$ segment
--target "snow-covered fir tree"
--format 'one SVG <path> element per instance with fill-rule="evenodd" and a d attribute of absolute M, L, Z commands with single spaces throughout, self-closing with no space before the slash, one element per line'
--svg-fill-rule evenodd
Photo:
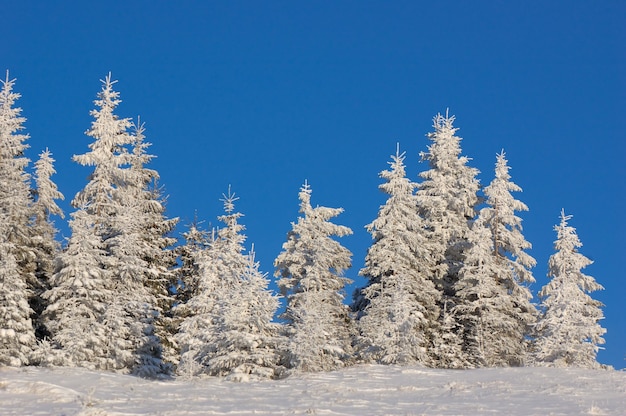
<path fill-rule="evenodd" d="M 147 154 L 146 150 L 150 144 L 144 141 L 144 126 L 139 121 L 134 127 L 132 134 L 132 151 L 129 155 L 129 166 L 122 171 L 123 175 L 113 195 L 114 200 L 121 208 L 111 220 L 112 236 L 106 240 L 107 250 L 118 264 L 114 268 L 114 283 L 118 286 L 120 295 L 115 301 L 123 302 L 122 307 L 129 319 L 133 344 L 137 352 L 137 362 L 133 371 L 144 376 L 154 376 L 167 369 L 162 362 L 162 340 L 168 341 L 165 345 L 172 348 L 174 332 L 169 315 L 173 300 L 168 288 L 174 285 L 175 274 L 172 270 L 176 262 L 176 256 L 171 247 L 176 240 L 168 236 L 178 219 L 167 219 L 164 214 L 164 202 L 157 184 L 158 172 L 146 166 L 154 156 Z M 165 353 L 172 359 L 176 355 L 172 350 Z"/>
<path fill-rule="evenodd" d="M 431 271 L 430 278 L 443 293 L 440 320 L 442 330 L 434 341 L 433 351 L 437 365 L 445 367 L 455 367 L 465 365 L 460 361 L 461 353 L 460 324 L 455 322 L 451 311 L 455 303 L 454 286 L 458 279 L 458 274 L 463 264 L 465 252 L 469 247 L 470 222 L 475 218 L 477 205 L 480 201 L 477 193 L 480 186 L 477 178 L 478 170 L 467 165 L 469 158 L 461 156 L 460 137 L 454 135 L 458 129 L 453 126 L 454 116 L 438 114 L 434 119 L 434 132 L 427 134 L 432 143 L 428 147 L 428 152 L 421 152 L 422 161 L 428 162 L 430 169 L 420 173 L 421 182 L 416 193 L 419 212 L 425 220 L 426 236 L 429 242 L 430 257 L 435 265 Z"/>
<path fill-rule="evenodd" d="M 521 188 L 510 180 L 509 169 L 504 151 L 497 156 L 494 179 L 484 190 L 487 206 L 480 211 L 478 218 L 473 224 L 469 239 L 470 247 L 466 253 L 464 263 L 459 273 L 459 280 L 455 285 L 457 300 L 453 313 L 463 326 L 464 348 L 468 360 L 474 366 L 519 366 L 527 362 L 527 340 L 530 336 L 531 326 L 536 321 L 536 308 L 531 304 L 532 295 L 527 285 L 535 281 L 530 270 L 537 262 L 524 251 L 532 247 L 522 235 L 521 219 L 516 215 L 516 211 L 528 211 L 527 206 L 512 196 L 511 192 L 520 192 Z"/>
<path fill-rule="evenodd" d="M 379 176 L 387 181 L 378 187 L 388 195 L 387 202 L 380 208 L 377 219 L 365 227 L 372 235 L 374 241 L 367 253 L 364 267 L 359 273 L 369 280 L 367 286 L 356 293 L 355 305 L 360 315 L 358 322 L 360 334 L 357 345 L 359 352 L 365 359 L 387 364 L 395 363 L 431 365 L 429 351 L 432 334 L 436 332 L 441 294 L 430 277 L 433 264 L 424 231 L 424 222 L 417 210 L 417 204 L 414 192 L 417 185 L 406 177 L 405 156 L 398 148 L 390 163 L 391 169 L 382 171 Z"/>
<path fill-rule="evenodd" d="M 105 79 L 95 102 L 97 108 L 91 111 L 94 120 L 86 135 L 94 139 L 87 153 L 73 156 L 74 161 L 85 166 L 95 166 L 87 184 L 73 199 L 72 204 L 77 210 L 71 214 L 71 234 L 66 250 L 59 256 L 51 290 L 43 294 L 49 303 L 44 315 L 53 345 L 62 351 L 54 353 L 51 359 L 54 364 L 76 366 L 108 370 L 127 370 L 134 367 L 135 361 L 129 334 L 130 328 L 123 323 L 126 318 L 116 301 L 119 296 L 115 273 L 118 263 L 108 250 L 107 240 L 115 236 L 112 221 L 121 210 L 114 197 L 115 191 L 123 175 L 123 167 L 129 163 L 127 146 L 132 142 L 132 137 L 127 131 L 131 124 L 130 119 L 121 119 L 113 112 L 120 102 L 119 93 L 113 90 L 114 82 L 109 74 Z"/>
<path fill-rule="evenodd" d="M 35 326 L 37 338 L 42 339 L 49 336 L 41 319 L 41 315 L 46 306 L 42 295 L 44 291 L 50 289 L 50 282 L 55 269 L 54 261 L 60 249 L 60 244 L 55 239 L 57 231 L 51 218 L 52 214 L 64 218 L 63 212 L 55 201 L 64 197 L 50 177 L 55 173 L 54 162 L 50 151 L 47 149 L 40 154 L 38 161 L 35 164 L 35 200 L 33 204 L 33 216 L 31 222 L 31 233 L 36 254 L 36 277 L 39 283 L 39 290 L 32 299 L 31 305 L 35 313 Z"/>
<path fill-rule="evenodd" d="M 132 371 L 138 374 L 150 376 L 160 370 L 160 349 L 158 340 L 154 334 L 154 321 L 158 316 L 158 301 L 148 285 L 151 278 L 159 281 L 168 253 L 160 250 L 169 244 L 164 235 L 170 226 L 168 220 L 163 218 L 161 204 L 147 187 L 149 181 L 157 174 L 142 167 L 152 156 L 145 155 L 141 131 L 134 135 L 128 131 L 132 124 L 129 119 L 121 119 L 113 112 L 121 101 L 110 74 L 106 78 L 95 102 L 97 109 L 91 111 L 94 120 L 86 135 L 93 139 L 86 154 L 74 155 L 74 160 L 81 165 L 95 167 L 87 185 L 75 197 L 71 204 L 77 209 L 72 215 L 71 227 L 72 233 L 66 251 L 59 256 L 58 267 L 53 280 L 54 286 L 45 296 L 50 302 L 45 314 L 52 337 L 53 345 L 64 350 L 52 361 L 66 365 L 76 365 L 108 370 Z M 88 336 L 84 332 L 91 328 Z"/>
<path fill-rule="evenodd" d="M 272 322 L 279 305 L 278 299 L 267 289 L 269 282 L 266 275 L 259 271 L 259 265 L 253 251 L 245 256 L 247 263 L 239 280 L 227 296 L 219 299 L 217 306 L 216 339 L 216 352 L 209 360 L 209 369 L 211 375 L 226 376 L 229 380 L 240 381 L 280 377 L 284 372 L 280 362 L 280 350 L 279 325 Z"/>
<path fill-rule="evenodd" d="M 187 282 L 191 296 L 187 303 L 176 307 L 184 317 L 177 338 L 181 351 L 181 359 L 177 370 L 179 375 L 187 376 L 202 374 L 227 377 L 236 380 L 275 377 L 279 375 L 278 327 L 271 321 L 278 306 L 278 301 L 267 289 L 268 282 L 265 276 L 259 272 L 253 253 L 245 254 L 244 242 L 246 238 L 243 232 L 245 227 L 238 222 L 242 214 L 235 211 L 234 202 L 238 199 L 230 192 L 223 198 L 225 214 L 217 218 L 226 226 L 217 231 L 217 235 L 209 240 L 209 246 L 195 255 L 198 274 Z"/>
<path fill-rule="evenodd" d="M 561 367 L 574 367 L 597 368 L 601 366 L 596 359 L 597 353 L 604 341 L 602 337 L 607 331 L 598 323 L 603 318 L 602 303 L 590 297 L 588 293 L 604 289 L 593 277 L 583 273 L 582 270 L 593 262 L 578 251 L 582 245 L 574 227 L 567 224 L 572 217 L 562 211 L 560 224 L 554 227 L 557 234 L 555 245 L 556 253 L 550 257 L 548 274 L 551 280 L 540 292 L 542 314 L 536 326 L 536 339 L 535 346 L 536 362 L 541 365 Z"/>
<path fill-rule="evenodd" d="M 302 371 L 327 371 L 343 366 L 352 354 L 351 340 L 354 330 L 348 308 L 343 303 L 345 286 L 350 280 L 342 276 L 343 271 L 351 266 L 351 252 L 333 238 L 349 235 L 353 232 L 347 227 L 335 224 L 328 221 L 343 212 L 342 208 L 312 207 L 310 200 L 311 196 L 311 188 L 306 182 L 299 192 L 301 217 L 293 224 L 282 251 L 275 260 L 275 275 L 280 278 L 278 282 L 281 292 L 287 299 L 287 307 L 282 316 L 286 323 L 286 330 L 288 338 L 286 349 L 286 363 L 288 367 Z"/>
<path fill-rule="evenodd" d="M 22 133 L 26 119 L 20 115 L 22 110 L 14 105 L 21 95 L 13 91 L 15 80 L 11 80 L 7 71 L 6 80 L 0 80 L 2 87 L 0 91 L 0 268 L 0 298 L 0 364 L 17 366 L 28 364 L 31 351 L 35 346 L 35 334 L 31 318 L 33 311 L 29 303 L 31 295 L 40 289 L 40 285 L 35 276 L 36 258 L 31 237 L 29 222 L 32 213 L 30 191 L 30 176 L 26 171 L 29 161 L 24 155 L 28 135 Z"/>

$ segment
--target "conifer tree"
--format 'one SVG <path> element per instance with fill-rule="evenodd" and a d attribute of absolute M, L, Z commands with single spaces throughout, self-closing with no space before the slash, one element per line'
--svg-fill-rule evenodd
<path fill-rule="evenodd" d="M 271 321 L 278 306 L 278 301 L 267 289 L 268 281 L 259 271 L 253 253 L 245 254 L 244 244 L 246 237 L 243 233 L 245 227 L 238 222 L 242 214 L 235 211 L 234 203 L 238 199 L 230 192 L 223 198 L 225 214 L 217 218 L 226 226 L 217 231 L 217 236 L 211 239 L 207 248 L 196 255 L 199 275 L 192 281 L 194 285 L 189 301 L 181 308 L 186 316 L 182 323 L 177 338 L 182 352 L 178 372 L 182 375 L 202 374 L 227 377 L 234 380 L 242 380 L 262 378 L 272 378 L 279 375 L 278 328 Z"/>
<path fill-rule="evenodd" d="M 6 80 L 0 80 L 2 84 L 0 91 L 0 259 L 2 270 L 0 270 L 0 337 L 0 364 L 16 366 L 28 364 L 30 355 L 35 346 L 35 335 L 31 317 L 33 311 L 29 303 L 31 295 L 40 287 L 35 275 L 35 256 L 29 223 L 32 212 L 30 192 L 30 176 L 25 170 L 29 161 L 24 155 L 28 135 L 20 133 L 24 128 L 25 118 L 21 116 L 21 109 L 14 104 L 21 96 L 13 91 L 15 80 L 11 80 L 7 71 Z"/>
<path fill-rule="evenodd" d="M 279 340 L 279 326 L 272 321 L 278 307 L 278 300 L 267 288 L 269 282 L 265 274 L 261 273 L 253 251 L 245 256 L 247 262 L 242 274 L 228 295 L 219 299 L 217 304 L 216 351 L 209 360 L 209 371 L 210 375 L 226 376 L 229 380 L 242 381 L 280 377 L 283 371 L 280 361 Z"/>
<path fill-rule="evenodd" d="M 602 337 L 607 331 L 598 323 L 603 317 L 601 302 L 591 298 L 588 293 L 604 289 L 594 278 L 583 273 L 582 269 L 590 265 L 592 261 L 580 253 L 579 249 L 582 245 L 574 227 L 567 225 L 572 216 L 567 216 L 562 210 L 560 224 L 554 227 L 558 237 L 555 243 L 556 253 L 549 258 L 549 272 L 550 282 L 541 289 L 540 293 L 542 314 L 536 326 L 536 359 L 539 364 L 558 367 L 574 367 L 597 368 L 601 366 L 596 359 L 597 353 L 604 341 Z"/>
<path fill-rule="evenodd" d="M 31 303 L 35 316 L 35 326 L 37 338 L 42 339 L 49 336 L 41 319 L 41 315 L 46 307 L 42 294 L 50 288 L 50 282 L 55 269 L 54 261 L 60 249 L 60 245 L 55 239 L 57 231 L 51 218 L 52 214 L 64 218 L 63 212 L 55 201 L 64 198 L 50 177 L 56 172 L 53 165 L 54 161 L 50 151 L 47 149 L 41 153 L 35 165 L 35 182 L 36 186 L 35 193 L 35 200 L 33 206 L 33 215 L 31 223 L 31 232 L 36 253 L 36 267 L 35 274 L 40 286 Z"/>
<path fill-rule="evenodd" d="M 527 285 L 535 281 L 530 270 L 535 264 L 535 260 L 523 250 L 531 249 L 531 244 L 525 240 L 522 234 L 521 218 L 516 215 L 516 211 L 528 211 L 527 206 L 513 197 L 510 192 L 520 192 L 521 188 L 510 180 L 509 169 L 504 151 L 497 156 L 494 179 L 484 190 L 487 206 L 480 211 L 478 218 L 473 224 L 469 240 L 471 245 L 459 274 L 460 278 L 455 287 L 458 300 L 454 310 L 457 319 L 462 322 L 464 330 L 464 348 L 470 362 L 476 366 L 519 366 L 526 362 L 527 346 L 531 325 L 536 321 L 536 308 L 531 304 L 532 295 Z"/>
<path fill-rule="evenodd" d="M 134 135 L 128 131 L 132 124 L 129 119 L 121 119 L 113 112 L 121 101 L 109 74 L 103 82 L 103 86 L 95 103 L 97 108 L 91 112 L 94 120 L 86 135 L 94 139 L 87 153 L 74 156 L 74 160 L 81 165 L 95 167 L 85 188 L 77 194 L 71 204 L 77 209 L 72 215 L 72 233 L 66 252 L 59 257 L 53 288 L 45 295 L 50 302 L 46 314 L 54 345 L 63 349 L 56 359 L 65 365 L 75 365 L 108 370 L 132 371 L 143 376 L 152 376 L 161 370 L 160 346 L 154 331 L 154 324 L 159 312 L 155 297 L 148 282 L 162 271 L 169 253 L 159 250 L 168 244 L 163 234 L 156 238 L 158 232 L 164 233 L 172 225 L 162 217 L 163 209 L 147 186 L 149 181 L 157 175 L 143 166 L 152 156 L 145 155 L 142 130 L 138 129 Z M 85 329 L 93 328 L 89 337 L 84 337 Z"/>
<path fill-rule="evenodd" d="M 424 222 L 417 211 L 417 204 L 414 192 L 417 186 L 407 178 L 404 163 L 405 155 L 398 150 L 390 163 L 391 169 L 380 172 L 380 177 L 387 181 L 378 187 L 389 196 L 386 202 L 380 209 L 377 218 L 366 227 L 375 241 L 368 250 L 364 267 L 359 273 L 368 279 L 368 285 L 358 293 L 357 304 L 360 316 L 358 323 L 360 334 L 358 345 L 365 359 L 373 359 L 382 363 L 422 364 L 431 365 L 428 353 L 439 315 L 439 302 L 441 295 L 430 278 L 433 265 L 428 247 L 429 243 L 424 234 Z"/>
<path fill-rule="evenodd" d="M 114 200 L 120 207 L 117 214 L 111 219 L 112 236 L 106 242 L 108 251 L 117 262 L 114 281 L 119 285 L 120 296 L 115 301 L 124 303 L 122 307 L 128 317 L 131 329 L 132 342 L 137 352 L 137 360 L 133 372 L 145 376 L 154 376 L 168 369 L 161 361 L 163 350 L 162 339 L 169 349 L 173 349 L 172 339 L 174 335 L 169 312 L 173 304 L 173 297 L 168 289 L 174 284 L 175 275 L 172 270 L 176 260 L 174 251 L 170 248 L 175 240 L 168 236 L 178 219 L 167 219 L 164 214 L 165 207 L 159 189 L 156 184 L 159 174 L 146 166 L 154 156 L 147 154 L 146 150 L 150 144 L 144 141 L 144 126 L 139 121 L 134 127 L 128 166 L 122 170 L 122 178 L 113 195 Z M 174 358 L 175 352 L 168 350 L 165 354 L 170 358 Z"/>
<path fill-rule="evenodd" d="M 304 371 L 324 371 L 341 367 L 352 354 L 351 347 L 351 338 L 354 331 L 348 309 L 343 303 L 343 288 L 350 280 L 342 276 L 343 271 L 351 266 L 351 253 L 332 237 L 347 236 L 353 232 L 347 227 L 334 224 L 328 221 L 342 212 L 341 208 L 311 207 L 311 188 L 306 182 L 299 192 L 301 217 L 294 223 L 281 252 L 275 260 L 276 276 L 280 278 L 278 282 L 282 294 L 287 297 L 287 308 L 282 316 L 287 326 L 286 364 L 289 368 Z"/>
<path fill-rule="evenodd" d="M 470 226 L 476 214 L 476 206 L 480 201 L 478 196 L 479 184 L 477 178 L 478 170 L 467 165 L 470 159 L 461 155 L 460 138 L 454 134 L 458 129 L 453 126 L 454 116 L 438 114 L 434 119 L 434 132 L 427 134 L 432 143 L 426 152 L 421 153 L 422 161 L 428 162 L 430 169 L 420 173 L 422 181 L 418 186 L 417 195 L 418 210 L 425 221 L 426 238 L 429 243 L 430 258 L 434 265 L 430 274 L 437 288 L 443 292 L 440 308 L 440 322 L 441 332 L 434 337 L 433 354 L 437 365 L 445 367 L 457 367 L 465 365 L 462 358 L 460 331 L 462 326 L 455 320 L 451 312 L 456 302 L 454 290 L 469 242 Z"/>
<path fill-rule="evenodd" d="M 478 170 L 467 165 L 469 158 L 461 156 L 460 137 L 455 135 L 457 128 L 453 127 L 454 116 L 438 114 L 434 119 L 434 132 L 427 134 L 432 143 L 428 148 L 428 152 L 421 152 L 422 161 L 428 162 L 430 169 L 418 174 L 423 181 L 418 185 L 417 198 L 419 210 L 425 220 L 425 224 L 434 247 L 432 255 L 436 262 L 436 266 L 433 271 L 433 277 L 438 286 L 443 289 L 446 297 L 452 298 L 454 294 L 454 284 L 458 278 L 458 272 L 463 264 L 464 252 L 468 247 L 468 239 L 471 221 L 476 217 L 476 206 L 480 202 L 478 197 L 479 183 L 477 179 Z"/>

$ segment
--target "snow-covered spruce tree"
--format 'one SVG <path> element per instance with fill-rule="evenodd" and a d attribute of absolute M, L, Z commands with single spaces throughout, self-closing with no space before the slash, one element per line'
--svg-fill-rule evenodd
<path fill-rule="evenodd" d="M 133 123 L 128 119 L 121 119 L 113 113 L 120 102 L 119 93 L 113 90 L 114 82 L 109 74 L 103 82 L 103 86 L 95 103 L 98 108 L 91 112 L 94 120 L 86 135 L 93 138 L 89 152 L 74 156 L 74 160 L 81 165 L 95 167 L 85 188 L 77 194 L 71 204 L 78 209 L 72 215 L 72 233 L 66 252 L 60 255 L 53 288 L 45 295 L 50 302 L 46 312 L 53 343 L 64 350 L 59 359 L 63 365 L 75 365 L 107 370 L 131 371 L 143 375 L 153 375 L 160 362 L 160 350 L 154 336 L 153 321 L 159 314 L 153 294 L 146 286 L 148 276 L 156 267 L 152 262 L 157 255 L 151 250 L 162 241 L 153 241 L 154 234 L 145 234 L 151 226 L 160 226 L 147 220 L 147 212 L 160 212 L 155 208 L 158 204 L 145 196 L 146 177 L 154 174 L 142 172 L 143 165 L 141 139 L 127 131 Z M 141 148 L 140 153 L 130 151 L 133 146 Z"/>
<path fill-rule="evenodd" d="M 466 253 L 464 264 L 459 273 L 459 280 L 455 285 L 457 300 L 453 313 L 464 329 L 464 349 L 470 363 L 474 366 L 517 366 L 526 364 L 529 335 L 538 314 L 531 302 L 532 295 L 527 285 L 535 281 L 530 270 L 537 262 L 524 251 L 532 247 L 522 235 L 521 219 L 515 212 L 528 210 L 527 206 L 513 197 L 510 192 L 520 192 L 521 188 L 510 180 L 509 169 L 504 151 L 497 156 L 494 179 L 484 190 L 487 206 L 480 211 L 478 218 L 473 224 L 469 240 L 471 246 Z"/>
<path fill-rule="evenodd" d="M 477 193 L 480 186 L 477 178 L 478 170 L 467 165 L 469 159 L 461 155 L 460 138 L 455 135 L 457 128 L 453 127 L 454 117 L 438 114 L 434 119 L 434 132 L 427 134 L 432 143 L 426 152 L 421 153 L 422 161 L 428 162 L 430 169 L 420 173 L 421 182 L 416 193 L 419 212 L 425 221 L 426 237 L 429 242 L 430 259 L 435 265 L 431 271 L 430 277 L 442 293 L 440 321 L 442 332 L 434 339 L 433 354 L 438 367 L 463 367 L 460 334 L 460 324 L 455 322 L 451 313 L 455 300 L 454 286 L 458 279 L 458 274 L 463 264 L 465 252 L 469 246 L 470 225 L 476 214 L 476 206 L 480 201 Z"/>
<path fill-rule="evenodd" d="M 14 105 L 20 95 L 12 90 L 16 80 L 11 80 L 7 71 L 6 80 L 0 80 L 2 84 L 0 91 L 0 264 L 0 298 L 0 364 L 16 366 L 29 364 L 29 356 L 36 343 L 35 334 L 31 318 L 33 311 L 29 303 L 31 295 L 40 289 L 40 285 L 35 276 L 35 251 L 32 246 L 29 220 L 32 214 L 30 191 L 30 176 L 25 170 L 29 161 L 24 155 L 28 135 L 19 133 L 24 129 L 23 125 L 26 119 L 20 115 L 22 110 Z"/>
<path fill-rule="evenodd" d="M 536 340 L 535 351 L 537 364 L 558 367 L 574 367 L 597 368 L 601 366 L 595 359 L 600 345 L 604 343 L 602 336 L 607 331 L 598 324 L 603 317 L 601 302 L 591 298 L 588 293 L 604 288 L 592 277 L 583 273 L 582 269 L 591 264 L 591 260 L 578 252 L 582 244 L 577 235 L 575 228 L 568 225 L 568 221 L 572 218 L 561 211 L 561 223 L 555 227 L 557 238 L 555 245 L 556 253 L 549 258 L 549 272 L 550 282 L 541 289 L 540 293 L 542 314 L 536 326 Z"/>
<path fill-rule="evenodd" d="M 267 289 L 269 282 L 265 274 L 261 273 L 253 251 L 245 256 L 247 261 L 243 274 L 227 296 L 218 300 L 217 309 L 217 331 L 215 340 L 216 351 L 209 361 L 209 371 L 210 375 L 225 376 L 232 381 L 242 381 L 280 377 L 284 371 L 280 364 L 279 337 L 279 325 L 272 322 L 279 305 L 278 299 Z"/>
<path fill-rule="evenodd" d="M 51 218 L 52 214 L 64 218 L 63 212 L 54 200 L 65 198 L 50 177 L 56 172 L 53 165 L 54 161 L 50 151 L 47 149 L 40 154 L 38 161 L 35 164 L 35 200 L 33 204 L 33 216 L 31 220 L 31 232 L 37 260 L 35 274 L 37 279 L 40 283 L 40 290 L 32 300 L 31 305 L 35 313 L 35 326 L 37 338 L 42 339 L 49 336 L 41 319 L 41 315 L 45 309 L 46 305 L 42 296 L 43 292 L 50 288 L 50 282 L 55 269 L 54 261 L 60 249 L 60 245 L 55 239 L 57 231 Z"/>
<path fill-rule="evenodd" d="M 415 192 L 417 185 L 407 178 L 404 164 L 405 156 L 398 148 L 390 163 L 391 169 L 382 171 L 379 176 L 387 181 L 378 187 L 389 196 L 385 204 L 381 206 L 377 218 L 365 228 L 372 234 L 374 242 L 368 250 L 364 267 L 359 273 L 368 279 L 367 287 L 356 292 L 355 306 L 359 314 L 358 327 L 360 335 L 357 339 L 357 349 L 364 359 L 387 364 L 398 363 L 431 365 L 428 350 L 430 346 L 432 334 L 437 332 L 436 328 L 439 315 L 439 303 L 441 295 L 430 278 L 433 265 L 428 247 L 430 242 L 425 238 L 423 220 L 418 213 Z"/>
<path fill-rule="evenodd" d="M 242 215 L 234 210 L 234 202 L 238 199 L 229 191 L 228 195 L 224 195 L 225 214 L 217 218 L 225 225 L 209 242 L 209 246 L 195 255 L 199 275 L 192 279 L 191 297 L 187 303 L 178 307 L 184 316 L 177 339 L 181 349 L 181 359 L 177 370 L 179 375 L 188 376 L 202 374 L 227 377 L 236 380 L 276 377 L 280 374 L 277 327 L 271 321 L 279 303 L 267 290 L 267 279 L 259 271 L 253 253 L 244 254 L 245 227 L 237 222 Z"/>
<path fill-rule="evenodd" d="M 116 232 L 112 222 L 122 209 L 113 196 L 123 176 L 123 169 L 129 162 L 128 145 L 132 144 L 132 137 L 127 131 L 131 124 L 130 119 L 121 119 L 113 112 L 120 102 L 119 93 L 113 90 L 114 82 L 109 74 L 105 79 L 95 102 L 97 108 L 91 111 L 94 120 L 86 135 L 94 140 L 89 146 L 90 152 L 74 156 L 73 160 L 84 166 L 93 166 L 94 170 L 88 178 L 88 184 L 73 199 L 72 204 L 77 210 L 71 214 L 70 226 L 72 233 L 65 251 L 59 256 L 51 290 L 44 294 L 49 304 L 44 314 L 53 345 L 63 351 L 53 357 L 53 363 L 58 365 L 79 366 L 98 369 L 127 371 L 135 366 L 134 346 L 130 338 L 130 325 L 126 325 L 128 318 L 117 301 L 120 296 L 116 282 L 116 268 L 120 262 L 109 253 L 107 240 L 114 237 Z"/>
<path fill-rule="evenodd" d="M 352 354 L 351 339 L 355 330 L 347 307 L 343 303 L 345 286 L 350 280 L 342 276 L 343 271 L 351 266 L 351 252 L 342 246 L 334 238 L 348 235 L 353 232 L 347 227 L 334 224 L 328 221 L 342 212 L 341 208 L 311 207 L 311 187 L 305 182 L 299 193 L 301 217 L 294 223 L 281 252 L 275 260 L 275 275 L 280 278 L 278 282 L 281 292 L 287 299 L 287 307 L 282 316 L 286 323 L 286 334 L 288 338 L 286 349 L 286 365 L 292 369 L 311 372 L 331 370 L 343 366 Z"/>
<path fill-rule="evenodd" d="M 130 319 L 132 341 L 137 353 L 136 363 L 133 372 L 142 376 L 152 377 L 167 370 L 161 361 L 162 349 L 161 339 L 169 347 L 166 355 L 172 359 L 176 356 L 172 341 L 174 334 L 169 313 L 173 303 L 173 298 L 168 289 L 174 285 L 175 275 L 172 269 L 176 262 L 176 256 L 171 247 L 176 240 L 168 236 L 178 219 L 167 219 L 164 214 L 164 202 L 156 182 L 159 174 L 146 166 L 154 156 L 147 154 L 146 150 L 150 144 L 144 141 L 144 126 L 138 122 L 132 134 L 132 152 L 129 156 L 129 167 L 122 169 L 122 175 L 113 195 L 114 201 L 122 208 L 111 220 L 112 236 L 106 240 L 107 250 L 118 263 L 114 268 L 114 282 L 120 295 L 115 301 L 123 302 L 122 307 Z"/>

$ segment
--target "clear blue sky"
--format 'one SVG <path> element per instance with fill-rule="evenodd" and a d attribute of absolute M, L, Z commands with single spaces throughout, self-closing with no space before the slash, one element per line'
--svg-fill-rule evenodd
<path fill-rule="evenodd" d="M 219 199 L 231 183 L 247 227 L 248 247 L 254 243 L 262 269 L 272 275 L 272 264 L 298 211 L 297 190 L 307 178 L 313 189 L 313 204 L 346 208 L 336 222 L 352 227 L 354 235 L 341 240 L 355 255 L 347 277 L 356 278 L 371 240 L 363 226 L 373 220 L 385 198 L 378 190 L 378 173 L 386 167 L 398 141 L 407 155 L 408 172 L 413 179 L 428 166 L 419 162 L 419 152 L 426 150 L 433 115 L 448 108 L 456 116 L 464 154 L 472 158 L 484 185 L 492 179 L 496 153 L 506 149 L 513 179 L 525 190 L 517 196 L 531 208 L 524 215 L 525 236 L 534 246 L 531 254 L 537 259 L 535 293 L 546 283 L 547 259 L 553 253 L 554 229 L 564 207 L 584 245 L 581 251 L 596 262 L 585 270 L 607 289 L 592 296 L 605 303 L 606 349 L 599 354 L 600 361 L 622 369 L 626 363 L 626 322 L 624 261 L 625 208 L 624 117 L 626 98 L 626 3 L 622 1 L 375 1 L 43 1 L 21 0 L 2 4 L 0 70 L 9 69 L 16 81 L 31 146 L 28 155 L 33 161 L 44 147 L 50 148 L 58 162 L 55 180 L 66 197 L 63 209 L 70 213 L 69 201 L 85 184 L 90 170 L 71 163 L 71 155 L 86 152 L 89 139 L 83 134 L 92 120 L 88 114 L 105 75 L 111 70 L 123 100 L 117 115 L 143 118 L 162 184 L 169 195 L 168 215 L 188 225 L 196 211 L 209 227 L 223 211 Z M 63 220 L 56 222 L 68 235 Z"/>

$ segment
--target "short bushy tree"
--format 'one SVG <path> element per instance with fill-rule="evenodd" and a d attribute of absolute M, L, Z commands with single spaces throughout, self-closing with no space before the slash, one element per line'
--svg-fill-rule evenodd
<path fill-rule="evenodd" d="M 217 236 L 209 240 L 208 247 L 194 254 L 198 275 L 188 281 L 189 300 L 178 308 L 184 317 L 177 339 L 181 349 L 181 358 L 177 373 L 184 376 L 203 374 L 224 377 L 238 381 L 251 379 L 272 378 L 280 375 L 278 343 L 278 327 L 272 320 L 278 306 L 278 300 L 267 290 L 268 280 L 259 270 L 253 253 L 245 254 L 244 242 L 246 238 L 243 232 L 245 227 L 238 222 L 242 214 L 235 211 L 234 202 L 238 199 L 230 192 L 223 196 L 225 214 L 217 218 L 226 226 L 218 230 Z"/>
<path fill-rule="evenodd" d="M 275 260 L 276 276 L 281 278 L 277 281 L 282 294 L 287 297 L 287 308 L 282 316 L 285 321 L 288 339 L 286 349 L 286 363 L 288 367 L 302 371 L 323 371 L 342 367 L 352 354 L 351 347 L 351 338 L 353 334 L 353 327 L 348 308 L 343 303 L 344 296 L 343 289 L 350 280 L 342 276 L 343 271 L 351 266 L 351 253 L 332 237 L 348 236 L 352 231 L 347 227 L 334 224 L 328 221 L 342 212 L 340 208 L 317 207 L 313 208 L 310 201 L 311 195 L 311 188 L 306 182 L 299 192 L 301 217 L 294 223 L 281 252 Z"/>
<path fill-rule="evenodd" d="M 600 366 L 596 359 L 597 353 L 604 341 L 602 335 L 607 331 L 598 323 L 603 317 L 601 302 L 591 298 L 588 293 L 604 289 L 593 277 L 583 274 L 582 270 L 593 262 L 578 251 L 582 246 L 575 229 L 567 223 L 573 216 L 567 216 L 562 210 L 560 224 L 554 227 L 558 237 L 555 243 L 556 253 L 550 257 L 548 274 L 551 279 L 549 283 L 542 288 L 540 292 L 542 314 L 536 326 L 536 359 L 539 364 L 560 367 L 577 367 L 596 368 Z"/>

